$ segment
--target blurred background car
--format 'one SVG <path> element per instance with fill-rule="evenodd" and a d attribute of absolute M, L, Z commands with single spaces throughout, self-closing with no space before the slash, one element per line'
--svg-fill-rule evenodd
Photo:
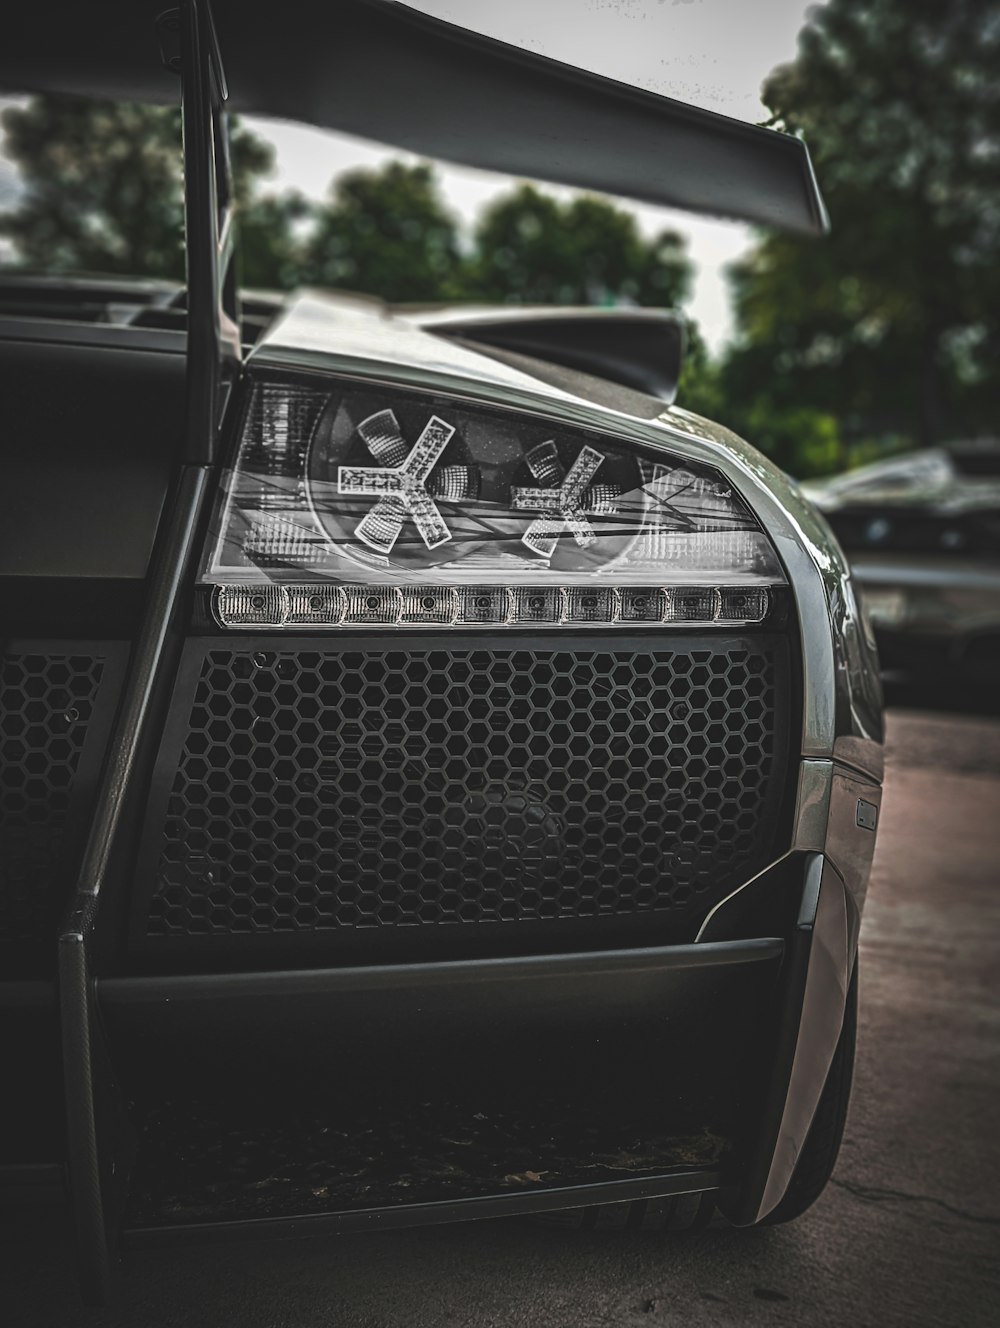
<path fill-rule="evenodd" d="M 802 486 L 823 513 L 852 562 L 879 645 L 882 665 L 889 677 L 938 682 L 942 686 L 961 679 L 980 684 L 996 678 L 1000 669 L 1000 439 L 980 438 L 919 450 Z"/>

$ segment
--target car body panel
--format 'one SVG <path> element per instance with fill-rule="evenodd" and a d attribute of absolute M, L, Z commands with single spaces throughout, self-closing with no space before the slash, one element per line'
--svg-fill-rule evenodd
<path fill-rule="evenodd" d="M 0 394 L 10 402 L 23 393 L 30 397 L 30 408 L 18 412 L 16 434 L 4 448 L 4 480 L 7 490 L 20 496 L 6 511 L 0 539 L 0 577 L 84 580 L 140 580 L 145 575 L 158 522 L 174 468 L 185 372 L 183 355 L 133 347 L 117 328 L 117 344 L 74 344 L 73 332 L 63 325 L 59 341 L 0 339 Z M 81 447 L 80 414 L 100 401 L 101 427 Z"/>

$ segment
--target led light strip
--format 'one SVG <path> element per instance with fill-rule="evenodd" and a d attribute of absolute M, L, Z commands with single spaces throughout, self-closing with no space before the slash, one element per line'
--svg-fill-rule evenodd
<path fill-rule="evenodd" d="M 461 587 L 306 584 L 224 585 L 214 592 L 214 613 L 221 627 L 266 629 L 354 627 L 544 626 L 548 627 L 666 625 L 686 624 L 738 626 L 761 623 L 767 615 L 772 597 L 767 587 L 531 587 L 465 586 Z"/>

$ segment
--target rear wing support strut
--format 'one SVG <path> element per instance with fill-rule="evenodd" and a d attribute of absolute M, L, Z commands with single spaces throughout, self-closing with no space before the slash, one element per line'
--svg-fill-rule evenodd
<path fill-rule="evenodd" d="M 167 11 L 156 20 L 164 64 L 181 75 L 183 119 L 188 328 L 186 406 L 183 461 L 208 465 L 217 460 L 219 427 L 241 359 L 240 318 L 234 258 L 234 198 L 225 108 L 228 90 L 209 0 L 186 0 L 179 8 Z"/>
<path fill-rule="evenodd" d="M 111 1291 L 133 1148 L 124 1103 L 103 1038 L 96 1000 L 101 898 L 128 853 L 129 829 L 141 813 L 143 772 L 181 646 L 183 597 L 197 553 L 212 492 L 212 466 L 217 457 L 223 414 L 241 362 L 233 257 L 232 196 L 222 103 L 227 92 L 207 0 L 183 0 L 180 8 L 160 17 L 160 34 L 172 39 L 176 54 L 165 48 L 167 64 L 181 71 L 185 177 L 189 315 L 186 412 L 176 480 L 162 517 L 145 586 L 145 605 L 107 755 L 91 829 L 73 896 L 60 922 L 57 958 L 69 1181 L 81 1289 L 88 1304 L 103 1304 Z"/>

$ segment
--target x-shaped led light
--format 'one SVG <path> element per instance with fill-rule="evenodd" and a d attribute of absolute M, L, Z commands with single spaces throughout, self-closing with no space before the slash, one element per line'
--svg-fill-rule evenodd
<path fill-rule="evenodd" d="M 589 446 L 584 446 L 564 478 L 554 443 L 550 440 L 533 449 L 524 457 L 533 476 L 556 486 L 544 488 L 512 487 L 512 502 L 515 510 L 536 511 L 546 514 L 534 519 L 522 537 L 522 542 L 534 552 L 543 556 L 551 556 L 564 527 L 569 530 L 580 547 L 589 547 L 597 537 L 583 505 L 584 495 L 604 458 L 603 454 Z"/>
<path fill-rule="evenodd" d="M 437 416 L 431 416 L 417 441 L 408 452 L 393 411 L 388 409 L 364 419 L 356 428 L 374 457 L 386 464 L 376 467 L 341 466 L 338 473 L 338 490 L 341 495 L 375 496 L 378 500 L 356 527 L 357 538 L 380 553 L 388 554 L 396 542 L 408 512 L 427 547 L 433 549 L 453 538 L 428 488 L 428 478 L 456 430 Z"/>

